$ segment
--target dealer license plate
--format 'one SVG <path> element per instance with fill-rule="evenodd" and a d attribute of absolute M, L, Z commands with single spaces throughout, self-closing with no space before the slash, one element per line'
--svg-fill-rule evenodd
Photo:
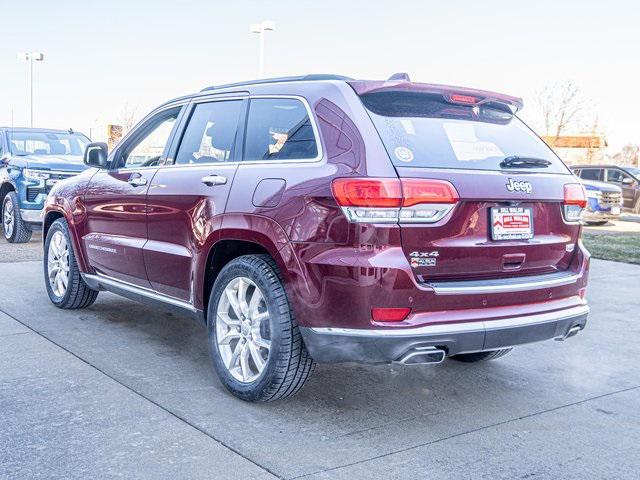
<path fill-rule="evenodd" d="M 494 240 L 516 240 L 529 239 L 533 238 L 533 232 L 532 209 L 521 207 L 495 207 L 491 209 L 491 238 Z"/>

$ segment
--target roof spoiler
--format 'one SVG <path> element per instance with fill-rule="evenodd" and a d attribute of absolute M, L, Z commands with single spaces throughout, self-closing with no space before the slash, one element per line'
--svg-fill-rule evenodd
<path fill-rule="evenodd" d="M 523 108 L 523 101 L 521 98 L 483 90 L 452 86 L 411 82 L 407 74 L 399 73 L 391 76 L 389 80 L 385 81 L 369 81 L 365 80 L 347 81 L 348 84 L 355 90 L 358 95 L 362 95 L 384 91 L 396 91 L 419 92 L 435 94 L 439 94 L 443 96 L 447 102 L 456 104 L 477 105 L 489 103 L 498 103 L 507 106 L 514 114 Z"/>

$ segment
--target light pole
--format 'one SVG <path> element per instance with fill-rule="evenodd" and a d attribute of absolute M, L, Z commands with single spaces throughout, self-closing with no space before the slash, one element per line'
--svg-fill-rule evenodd
<path fill-rule="evenodd" d="M 264 36 L 266 31 L 275 31 L 275 22 L 267 20 L 260 23 L 252 24 L 250 26 L 250 33 L 255 33 L 259 35 L 259 77 L 264 77 Z"/>
<path fill-rule="evenodd" d="M 30 127 L 33 127 L 33 61 L 44 61 L 44 54 L 40 52 L 33 52 L 29 53 L 18 53 L 18 59 L 28 61 L 28 71 L 29 93 L 29 99 L 30 121 Z"/>

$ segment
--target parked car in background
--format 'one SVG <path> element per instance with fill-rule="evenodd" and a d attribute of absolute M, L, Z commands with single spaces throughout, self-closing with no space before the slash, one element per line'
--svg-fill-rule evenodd
<path fill-rule="evenodd" d="M 43 225 L 45 242 L 44 279 L 50 301 L 60 308 L 83 308 L 93 304 L 100 289 L 185 312 L 207 325 L 213 366 L 227 390 L 246 401 L 268 401 L 291 396 L 303 386 L 317 362 L 399 363 L 408 365 L 440 363 L 447 357 L 468 363 L 500 358 L 517 345 L 573 336 L 585 327 L 589 310 L 585 297 L 590 256 L 581 243 L 581 215 L 586 203 L 584 188 L 553 152 L 516 115 L 523 101 L 511 96 L 479 90 L 412 82 L 402 73 L 386 81 L 365 81 L 325 75 L 272 79 L 214 87 L 165 103 L 149 114 L 109 154 L 105 144 L 90 144 L 84 161 L 94 168 L 54 186 L 48 197 Z"/>
<path fill-rule="evenodd" d="M 628 209 L 637 214 L 640 214 L 640 168 L 624 166 L 606 165 L 576 165 L 571 167 L 572 171 L 579 177 L 586 180 L 605 182 L 621 187 L 623 199 L 622 207 Z"/>
<path fill-rule="evenodd" d="M 0 128 L 0 199 L 3 234 L 6 240 L 13 243 L 21 243 L 29 241 L 33 230 L 41 228 L 43 209 L 46 197 L 52 186 L 60 180 L 74 176 L 87 168 L 82 161 L 83 152 L 90 140 L 82 134 L 70 131 L 35 128 Z"/>
<path fill-rule="evenodd" d="M 587 197 L 587 205 L 583 214 L 583 222 L 589 225 L 605 225 L 608 221 L 617 219 L 621 216 L 622 196 L 622 192 L 621 188 L 611 184 L 600 182 L 581 179 L 581 182 L 585 189 Z"/>

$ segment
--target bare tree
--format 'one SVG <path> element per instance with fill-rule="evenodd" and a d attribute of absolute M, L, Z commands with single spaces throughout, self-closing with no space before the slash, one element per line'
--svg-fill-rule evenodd
<path fill-rule="evenodd" d="M 622 147 L 620 151 L 615 154 L 611 157 L 614 163 L 618 165 L 636 166 L 636 167 L 640 168 L 640 145 L 627 144 Z"/>
<path fill-rule="evenodd" d="M 124 105 L 121 111 L 118 121 L 122 128 L 122 135 L 126 134 L 135 124 L 137 121 L 137 106 L 133 105 L 130 105 L 127 101 Z"/>
<path fill-rule="evenodd" d="M 580 118 L 585 109 L 587 102 L 578 86 L 571 81 L 566 81 L 555 84 L 544 86 L 537 95 L 537 100 L 541 113 L 546 136 L 552 137 L 556 140 L 569 128 L 577 126 L 580 122 Z"/>

